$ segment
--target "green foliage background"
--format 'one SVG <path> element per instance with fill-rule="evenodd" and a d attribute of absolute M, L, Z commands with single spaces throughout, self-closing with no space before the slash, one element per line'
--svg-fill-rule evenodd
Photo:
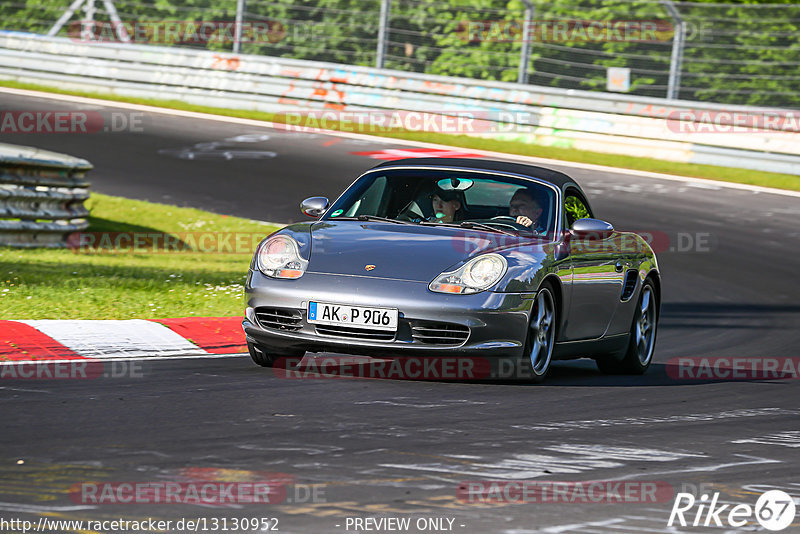
<path fill-rule="evenodd" d="M 800 93 L 796 89 L 800 80 L 800 5 L 778 0 L 767 3 L 747 0 L 723 4 L 707 2 L 679 3 L 678 8 L 687 22 L 688 32 L 682 74 L 680 98 L 728 103 L 800 108 Z M 488 80 L 516 81 L 521 43 L 517 40 L 467 40 L 464 29 L 466 22 L 492 21 L 521 22 L 525 6 L 521 0 L 392 0 L 386 67 L 401 70 Z M 356 65 L 374 66 L 381 0 L 248 0 L 246 20 L 279 23 L 281 39 L 271 43 L 245 43 L 242 52 Z M 632 95 L 665 97 L 671 52 L 671 34 L 665 34 L 659 42 L 532 42 L 528 83 L 570 89 L 605 90 L 607 66 L 627 67 L 631 69 Z M 658 20 L 672 22 L 662 3 L 635 0 L 535 0 L 535 20 Z M 192 20 L 234 21 L 236 0 L 114 0 L 123 21 Z M 14 0 L 0 4 L 0 28 L 45 33 L 71 0 Z M 230 43 L 209 43 L 210 49 L 230 50 Z M 107 19 L 101 8 L 96 19 Z"/>

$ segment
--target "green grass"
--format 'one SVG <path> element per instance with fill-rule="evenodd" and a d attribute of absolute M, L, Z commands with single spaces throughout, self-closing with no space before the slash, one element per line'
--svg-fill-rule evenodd
<path fill-rule="evenodd" d="M 142 236 L 148 233 L 166 232 L 189 243 L 188 236 L 221 235 L 244 235 L 242 245 L 232 252 L 198 252 L 155 249 L 151 244 L 132 252 L 130 248 L 119 251 L 107 250 L 94 252 L 64 249 L 24 249 L 0 248 L 0 319 L 102 319 L 159 318 L 193 316 L 235 316 L 244 313 L 243 286 L 255 243 L 278 228 L 260 222 L 214 214 L 199 210 L 126 199 L 93 193 L 86 204 L 91 210 L 89 232 L 132 232 Z M 204 245 L 209 246 L 211 241 L 199 241 Z"/>
<path fill-rule="evenodd" d="M 791 190 L 800 190 L 800 176 L 715 166 L 684 163 L 645 158 L 585 151 L 561 147 L 530 144 L 517 141 L 503 141 L 459 135 L 395 130 L 379 134 L 384 137 L 434 143 L 471 149 L 486 150 L 575 162 L 588 163 L 646 171 L 732 182 Z M 101 93 L 65 90 L 40 85 L 4 80 L 0 80 L 0 86 L 51 92 L 168 108 L 281 123 L 283 119 L 277 114 L 254 111 L 225 109 L 192 105 L 179 101 L 136 98 Z M 342 123 L 337 129 L 354 131 L 349 123 Z"/>

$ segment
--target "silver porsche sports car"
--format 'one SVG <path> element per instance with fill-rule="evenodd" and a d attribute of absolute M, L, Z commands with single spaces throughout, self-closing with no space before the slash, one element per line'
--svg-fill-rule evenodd
<path fill-rule="evenodd" d="M 515 376 L 538 382 L 545 378 L 554 359 L 593 358 L 603 373 L 645 373 L 653 359 L 661 295 L 660 277 L 655 254 L 645 240 L 637 234 L 616 231 L 611 224 L 597 219 L 581 187 L 568 175 L 549 169 L 514 163 L 476 159 L 412 158 L 383 163 L 361 175 L 331 204 L 325 197 L 312 197 L 301 203 L 301 210 L 315 221 L 289 225 L 263 240 L 255 252 L 246 281 L 247 306 L 243 326 L 254 363 L 270 368 L 282 357 L 301 357 L 306 351 L 342 353 L 387 358 L 479 358 L 511 365 Z"/>

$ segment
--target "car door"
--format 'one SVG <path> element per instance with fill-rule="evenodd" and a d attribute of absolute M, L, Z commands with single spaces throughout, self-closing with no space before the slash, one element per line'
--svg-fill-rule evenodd
<path fill-rule="evenodd" d="M 620 261 L 620 246 L 619 237 L 616 232 L 607 237 L 581 238 L 567 234 L 572 286 L 570 305 L 561 339 L 568 340 L 595 339 L 603 335 L 611 322 L 620 298 L 624 274 Z M 570 188 L 565 191 L 562 210 L 566 232 L 578 218 L 592 218 L 593 215 L 581 192 L 574 188 Z"/>

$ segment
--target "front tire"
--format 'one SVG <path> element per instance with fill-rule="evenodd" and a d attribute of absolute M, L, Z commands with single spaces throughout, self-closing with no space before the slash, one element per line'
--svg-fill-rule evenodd
<path fill-rule="evenodd" d="M 292 358 L 301 359 L 305 353 L 296 351 L 289 353 L 280 353 L 269 349 L 263 346 L 252 343 L 248 341 L 247 344 L 249 353 L 254 363 L 262 367 L 272 368 L 278 364 L 278 367 L 282 367 L 281 362 L 286 362 L 287 358 Z"/>
<path fill-rule="evenodd" d="M 647 279 L 643 285 L 631 327 L 628 346 L 622 358 L 606 357 L 597 359 L 596 363 L 600 371 L 605 374 L 616 374 L 641 375 L 645 373 L 651 364 L 655 348 L 658 318 L 658 305 L 655 287 L 652 281 Z"/>
<path fill-rule="evenodd" d="M 533 383 L 542 383 L 546 378 L 550 369 L 557 327 L 558 313 L 555 303 L 554 293 L 550 285 L 543 285 L 537 293 L 536 300 L 533 308 L 525 342 L 523 356 L 519 359 L 515 368 L 517 372 L 517 377 Z"/>

